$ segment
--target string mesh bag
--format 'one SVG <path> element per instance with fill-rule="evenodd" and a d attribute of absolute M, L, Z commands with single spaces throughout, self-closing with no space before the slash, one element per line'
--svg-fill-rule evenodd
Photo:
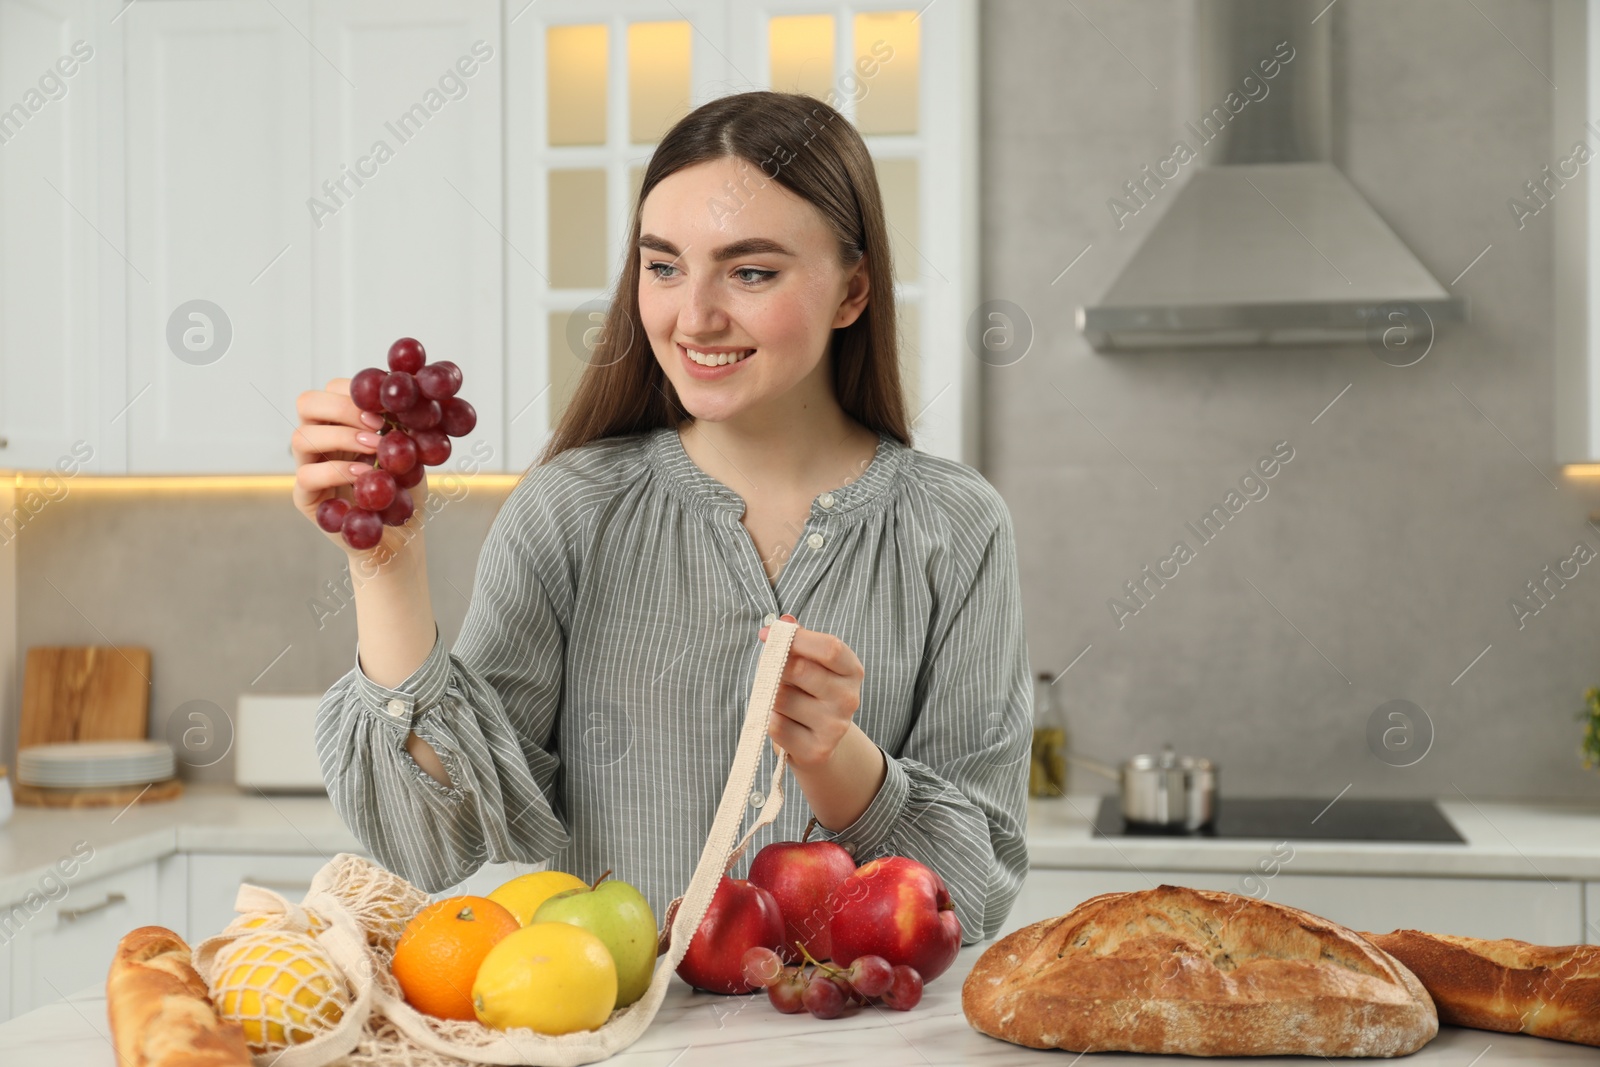
<path fill-rule="evenodd" d="M 289 929 L 257 929 L 243 933 L 223 946 L 214 961 L 216 981 L 211 991 L 219 1016 L 239 1022 L 252 1053 L 274 1053 L 338 1027 L 349 1005 L 349 994 L 343 973 L 310 934 Z"/>
<path fill-rule="evenodd" d="M 780 619 L 769 624 L 733 762 L 709 833 L 686 891 L 669 903 L 658 937 L 658 957 L 650 985 L 636 1002 L 615 1010 L 598 1029 L 548 1036 L 526 1028 L 495 1030 L 476 1022 L 438 1019 L 412 1009 L 390 970 L 395 942 L 410 919 L 429 903 L 428 894 L 362 856 L 340 853 L 318 871 L 301 904 L 292 903 L 268 888 L 241 884 L 235 906 L 241 917 L 195 948 L 195 966 L 216 998 L 255 938 L 300 938 L 307 957 L 320 957 L 314 966 L 296 965 L 312 988 L 337 987 L 344 995 L 337 1017 L 314 1015 L 315 1026 L 289 1027 L 285 1036 L 302 1038 L 267 1050 L 253 1047 L 255 1067 L 460 1067 L 479 1063 L 527 1067 L 572 1067 L 604 1060 L 634 1043 L 650 1025 L 724 874 L 743 856 L 757 832 L 774 821 L 781 810 L 787 755 L 780 747 L 764 805 L 746 833 L 739 835 L 765 744 L 773 705 L 797 625 Z"/>

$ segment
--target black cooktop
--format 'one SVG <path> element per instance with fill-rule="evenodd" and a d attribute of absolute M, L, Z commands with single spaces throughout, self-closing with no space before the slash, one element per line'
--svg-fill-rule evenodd
<path fill-rule="evenodd" d="M 1368 799 L 1341 797 L 1330 805 L 1328 798 L 1227 798 L 1218 800 L 1214 820 L 1209 826 L 1193 831 L 1129 825 L 1122 817 L 1119 794 L 1103 796 L 1094 825 L 1095 837 L 1134 836 L 1167 836 L 1235 839 L 1384 841 L 1465 844 L 1463 839 L 1432 800 Z"/>

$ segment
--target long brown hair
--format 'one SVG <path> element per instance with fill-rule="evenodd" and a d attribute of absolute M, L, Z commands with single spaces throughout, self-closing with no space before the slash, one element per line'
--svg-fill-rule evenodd
<path fill-rule="evenodd" d="M 665 136 L 650 158 L 635 205 L 623 268 L 595 344 L 572 397 L 535 465 L 548 463 L 563 452 L 601 438 L 641 432 L 692 420 L 653 354 L 640 316 L 639 303 L 641 204 L 657 184 L 680 169 L 711 160 L 738 157 L 757 169 L 746 181 L 747 190 L 772 179 L 818 208 L 837 236 L 841 261 L 847 268 L 866 256 L 870 283 L 868 304 L 852 324 L 834 330 L 829 352 L 835 396 L 845 412 L 866 427 L 911 444 L 899 370 L 892 263 L 881 197 L 871 157 L 857 130 L 835 108 L 809 95 L 756 91 L 720 97 L 701 106 L 680 120 Z"/>

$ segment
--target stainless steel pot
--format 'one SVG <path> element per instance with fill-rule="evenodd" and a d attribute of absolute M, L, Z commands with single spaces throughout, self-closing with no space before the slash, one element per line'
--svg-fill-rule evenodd
<path fill-rule="evenodd" d="M 1098 761 L 1069 752 L 1066 758 L 1095 772 L 1120 782 L 1122 815 L 1133 826 L 1196 830 L 1208 825 L 1215 817 L 1218 769 L 1210 759 L 1177 755 L 1168 744 L 1158 756 L 1143 754 L 1134 756 L 1117 769 Z"/>

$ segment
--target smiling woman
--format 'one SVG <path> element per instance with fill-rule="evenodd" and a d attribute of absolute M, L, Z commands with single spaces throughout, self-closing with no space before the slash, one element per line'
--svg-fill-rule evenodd
<path fill-rule="evenodd" d="M 968 943 L 998 933 L 1028 869 L 1024 838 L 1032 694 L 1010 513 L 996 491 L 971 467 L 912 449 L 899 378 L 888 233 L 871 158 L 855 128 L 829 106 L 809 96 L 756 91 L 715 100 L 687 115 L 662 138 L 643 179 L 628 241 L 628 257 L 593 354 L 543 455 L 514 488 L 485 539 L 470 607 L 453 653 L 409 621 L 432 616 L 419 559 L 356 588 L 361 643 L 355 668 L 328 691 L 318 715 L 317 748 L 335 807 L 377 858 L 425 889 L 444 889 L 488 862 L 546 861 L 589 882 L 606 869 L 643 891 L 656 915 L 687 885 L 721 799 L 766 625 L 782 615 L 798 623 L 770 722 L 769 777 L 780 746 L 787 755 L 786 803 L 772 827 L 778 840 L 798 840 L 808 819 L 860 861 L 896 854 L 923 862 L 944 879 Z"/>
<path fill-rule="evenodd" d="M 806 390 L 828 389 L 844 417 L 911 444 L 899 374 L 891 256 L 880 194 L 870 155 L 856 130 L 828 104 L 804 95 L 758 92 L 720 98 L 687 115 L 665 136 L 644 173 L 628 242 L 639 253 L 626 263 L 588 368 L 541 458 L 541 462 L 600 437 L 693 421 L 696 413 L 684 393 L 724 406 L 729 390 L 695 390 L 683 349 L 728 353 L 761 348 L 754 336 L 732 336 L 732 327 L 766 332 L 783 348 L 769 351 L 767 379 L 741 387 L 743 403 L 776 399 L 808 374 L 823 373 Z M 791 404 L 764 404 L 769 415 Z"/>

